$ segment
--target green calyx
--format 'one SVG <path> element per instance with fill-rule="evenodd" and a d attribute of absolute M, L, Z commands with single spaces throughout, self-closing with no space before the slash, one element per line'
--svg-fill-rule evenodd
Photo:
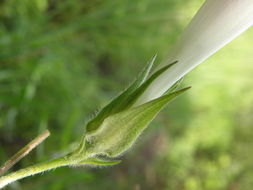
<path fill-rule="evenodd" d="M 131 108 L 110 116 L 105 119 L 102 124 L 97 130 L 92 133 L 85 136 L 85 139 L 88 145 L 88 152 L 92 153 L 105 155 L 109 157 L 116 157 L 120 155 L 130 148 L 136 140 L 148 125 L 165 105 L 171 100 L 180 94 L 189 89 L 190 88 L 184 88 L 184 89 L 174 92 L 168 95 L 165 95 L 161 97 L 144 104 L 137 107 Z"/>
<path fill-rule="evenodd" d="M 112 159 L 119 156 L 128 150 L 134 143 L 142 133 L 146 129 L 148 125 L 167 103 L 190 88 L 189 87 L 178 90 L 176 90 L 180 82 L 175 83 L 172 88 L 171 88 L 160 97 L 144 104 L 137 106 L 133 106 L 137 100 L 156 78 L 173 66 L 176 62 L 168 65 L 155 72 L 149 77 L 150 72 L 154 63 L 156 56 L 154 56 L 137 78 L 130 86 L 106 106 L 92 119 L 87 123 L 85 133 L 79 148 L 74 155 L 80 157 L 82 154 L 85 159 L 75 164 L 77 165 L 90 164 L 100 166 L 114 165 L 120 162 L 112 160 Z M 97 158 L 102 155 L 104 158 Z"/>
<path fill-rule="evenodd" d="M 146 80 L 151 70 L 155 60 L 156 56 L 156 54 L 148 63 L 146 67 L 143 70 L 138 76 L 136 80 L 124 91 L 118 96 L 114 99 L 99 112 L 93 119 L 89 121 L 86 127 L 86 132 L 88 133 L 97 129 L 102 123 L 105 118 L 112 114 L 117 113 L 123 110 L 126 106 L 128 104 L 129 96 L 131 96 L 135 90 L 143 84 Z"/>

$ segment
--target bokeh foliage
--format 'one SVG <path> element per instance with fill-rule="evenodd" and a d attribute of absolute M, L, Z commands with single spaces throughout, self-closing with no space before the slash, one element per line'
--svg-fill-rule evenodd
<path fill-rule="evenodd" d="M 201 4 L 204 0 L 121 0 L 117 1 L 111 0 L 2 0 L 0 4 L 0 144 L 0 161 L 3 162 L 27 142 L 45 128 L 50 128 L 52 136 L 34 152 L 17 165 L 16 169 L 60 155 L 69 150 L 81 137 L 85 122 L 89 119 L 93 111 L 105 104 L 132 80 L 151 56 L 158 52 L 158 59 L 162 59 Z M 167 107 L 152 124 L 133 149 L 124 158 L 120 165 L 110 168 L 97 169 L 79 168 L 61 168 L 43 175 L 29 178 L 12 185 L 6 189 L 48 189 L 52 190 L 73 189 L 118 189 L 177 190 L 181 189 L 194 190 L 241 189 L 250 190 L 253 185 L 253 152 L 253 129 L 253 83 L 252 79 L 253 67 L 253 48 L 252 44 L 253 34 L 252 29 L 212 57 L 186 77 L 185 83 L 194 87 Z"/>

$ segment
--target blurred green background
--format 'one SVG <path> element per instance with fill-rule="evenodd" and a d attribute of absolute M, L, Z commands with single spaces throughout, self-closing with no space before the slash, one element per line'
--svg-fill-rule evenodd
<path fill-rule="evenodd" d="M 57 0 L 1 0 L 0 5 L 0 162 L 2 163 L 33 138 L 46 128 L 50 129 L 52 135 L 41 145 L 12 169 L 15 170 L 42 161 L 50 159 L 67 151 L 80 139 L 85 123 L 95 110 L 103 106 L 122 89 L 129 84 L 151 56 L 158 52 L 158 61 L 162 60 L 192 17 L 204 1 L 200 0 Z M 253 30 L 252 28 L 198 67 L 185 78 L 184 85 L 193 85 L 192 89 L 167 106 L 145 132 L 132 150 L 122 157 L 123 162 L 116 166 L 108 168 L 60 168 L 50 172 L 25 179 L 13 184 L 6 188 L 12 190 L 45 190 L 67 190 L 71 189 L 82 190 L 187 190 L 251 190 L 253 185 L 253 78 Z"/>

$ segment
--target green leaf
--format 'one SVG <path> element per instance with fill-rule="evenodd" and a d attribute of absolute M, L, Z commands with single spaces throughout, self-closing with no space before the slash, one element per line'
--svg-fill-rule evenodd
<path fill-rule="evenodd" d="M 174 98 L 189 89 L 188 87 L 169 94 L 156 99 L 144 104 L 137 107 L 131 108 L 116 114 L 112 115 L 105 119 L 100 127 L 94 133 L 85 135 L 86 146 L 86 150 L 89 155 L 106 155 L 109 157 L 116 157 L 123 153 L 130 148 L 143 131 L 153 119 L 166 104 Z"/>
<path fill-rule="evenodd" d="M 129 95 L 135 91 L 140 85 L 142 85 L 147 78 L 151 70 L 153 65 L 156 58 L 156 55 L 154 55 L 143 70 L 138 76 L 136 80 L 122 93 L 114 99 L 106 106 L 90 121 L 88 123 L 86 127 L 86 132 L 90 132 L 97 129 L 106 117 L 115 113 L 122 111 L 123 108 L 128 100 Z"/>
<path fill-rule="evenodd" d="M 96 158 L 96 157 L 94 158 L 90 158 L 86 160 L 82 161 L 75 165 L 78 165 L 76 166 L 84 165 L 88 165 L 103 166 L 111 166 L 119 164 L 122 161 L 120 160 L 108 160 L 100 158 Z"/>

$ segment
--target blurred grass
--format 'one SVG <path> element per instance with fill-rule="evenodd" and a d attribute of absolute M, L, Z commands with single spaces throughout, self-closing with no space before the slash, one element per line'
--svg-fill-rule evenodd
<path fill-rule="evenodd" d="M 50 128 L 52 136 L 34 152 L 17 165 L 14 169 L 18 169 L 59 155 L 71 148 L 71 143 L 79 140 L 85 123 L 93 111 L 105 104 L 131 81 L 154 53 L 158 52 L 159 60 L 163 58 L 176 40 L 185 26 L 204 0 L 138 0 L 134 1 L 126 0 L 113 1 L 91 0 L 32 0 L 5 0 L 0 2 L 0 153 L 1 164 L 27 142 L 45 128 Z M 176 190 L 183 189 L 192 190 L 205 189 L 209 190 L 226 189 L 239 189 L 250 190 L 253 185 L 252 159 L 253 139 L 252 127 L 253 99 L 252 65 L 253 51 L 252 41 L 253 33 L 252 29 L 216 54 L 186 77 L 185 82 L 193 86 L 192 90 L 175 101 L 156 119 L 137 144 L 123 159 L 123 163 L 115 167 L 99 169 L 77 168 L 61 168 L 43 175 L 24 179 L 6 189 L 48 189 L 52 190 L 73 189 L 115 189 Z"/>

